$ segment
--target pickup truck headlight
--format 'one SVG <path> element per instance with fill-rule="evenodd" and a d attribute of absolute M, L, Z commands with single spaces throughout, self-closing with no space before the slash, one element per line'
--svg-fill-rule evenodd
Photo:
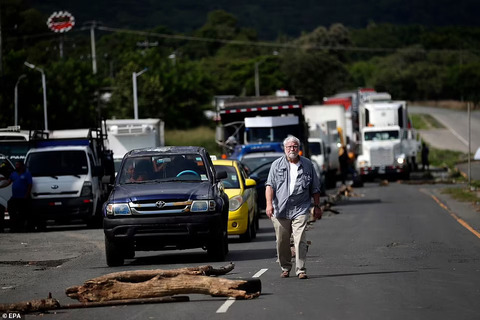
<path fill-rule="evenodd" d="M 106 211 L 107 215 L 130 215 L 131 213 L 130 208 L 127 203 L 120 203 L 118 204 L 108 204 L 106 207 Z"/>
<path fill-rule="evenodd" d="M 403 164 L 405 163 L 405 156 L 406 155 L 402 154 L 398 156 L 396 160 L 398 164 L 402 165 Z"/>
<path fill-rule="evenodd" d="M 197 201 L 193 201 L 191 207 L 191 212 L 200 212 L 215 211 L 216 205 L 214 200 L 195 200 Z"/>

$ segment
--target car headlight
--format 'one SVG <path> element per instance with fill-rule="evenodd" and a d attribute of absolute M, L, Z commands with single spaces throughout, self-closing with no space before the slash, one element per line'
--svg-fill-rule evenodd
<path fill-rule="evenodd" d="M 243 199 L 242 196 L 238 195 L 237 195 L 229 199 L 229 210 L 232 211 L 238 210 L 243 203 Z"/>
<path fill-rule="evenodd" d="M 200 212 L 215 211 L 216 205 L 214 200 L 196 200 L 192 202 L 191 208 L 191 212 Z"/>
<path fill-rule="evenodd" d="M 106 209 L 106 214 L 109 215 L 130 215 L 131 213 L 130 208 L 127 203 L 120 203 L 118 204 L 107 204 Z"/>
<path fill-rule="evenodd" d="M 398 155 L 396 162 L 397 160 L 397 163 L 401 165 L 405 163 L 405 155 L 403 154 L 399 156 Z"/>

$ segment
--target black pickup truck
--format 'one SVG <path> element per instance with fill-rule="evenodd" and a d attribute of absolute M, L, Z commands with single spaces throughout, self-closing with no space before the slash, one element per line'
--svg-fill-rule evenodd
<path fill-rule="evenodd" d="M 204 248 L 214 260 L 223 261 L 228 253 L 228 240 L 227 227 L 229 207 L 229 200 L 223 189 L 222 179 L 227 178 L 226 171 L 216 172 L 208 152 L 202 147 L 169 146 L 167 147 L 136 149 L 129 152 L 123 158 L 113 189 L 103 207 L 106 259 L 108 266 L 116 266 L 123 265 L 126 258 L 134 258 L 136 251 L 200 248 Z"/>

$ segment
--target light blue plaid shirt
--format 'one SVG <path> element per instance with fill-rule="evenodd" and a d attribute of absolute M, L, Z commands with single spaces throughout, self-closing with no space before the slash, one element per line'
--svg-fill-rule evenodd
<path fill-rule="evenodd" d="M 313 194 L 320 192 L 320 185 L 318 177 L 310 160 L 307 158 L 300 156 L 300 165 L 298 169 L 298 174 L 292 195 L 289 194 L 290 172 L 290 164 L 285 155 L 272 163 L 266 183 L 269 186 L 273 187 L 273 201 L 274 217 L 279 218 L 294 219 L 301 215 L 308 214 Z"/>

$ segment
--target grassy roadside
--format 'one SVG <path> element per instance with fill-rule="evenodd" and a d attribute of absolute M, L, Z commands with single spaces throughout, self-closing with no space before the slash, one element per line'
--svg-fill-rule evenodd
<path fill-rule="evenodd" d="M 455 167 L 457 163 L 468 161 L 468 155 L 462 152 L 440 149 L 436 149 L 429 146 L 430 150 L 429 155 L 430 164 L 434 167 L 445 167 L 449 168 L 453 178 L 458 181 L 465 182 L 465 178 L 456 171 Z M 472 181 L 469 187 L 466 183 L 464 186 L 456 187 L 451 187 L 443 189 L 442 192 L 449 195 L 454 199 L 458 201 L 471 203 L 477 211 L 480 211 L 480 195 L 479 191 L 480 185 L 480 181 Z M 434 117 L 428 114 L 414 114 L 410 115 L 413 125 L 416 130 L 423 130 L 440 129 L 444 126 L 438 122 Z M 419 159 L 421 158 L 419 154 Z"/>
<path fill-rule="evenodd" d="M 454 169 L 456 164 L 460 162 L 468 161 L 467 155 L 461 152 L 442 149 L 438 149 L 428 146 L 430 151 L 429 154 L 429 159 L 430 163 L 433 167 L 448 168 L 452 171 Z M 410 118 L 414 128 L 418 131 L 419 130 L 424 130 L 441 129 L 445 127 L 439 122 L 430 114 L 411 114 Z M 421 160 L 421 156 L 422 155 L 418 154 L 417 158 Z"/>
<path fill-rule="evenodd" d="M 198 127 L 193 129 L 185 130 L 165 130 L 165 145 L 188 146 L 200 146 L 205 147 L 210 154 L 218 156 L 221 154 L 221 150 L 218 146 L 215 141 L 215 129 L 208 127 Z"/>

